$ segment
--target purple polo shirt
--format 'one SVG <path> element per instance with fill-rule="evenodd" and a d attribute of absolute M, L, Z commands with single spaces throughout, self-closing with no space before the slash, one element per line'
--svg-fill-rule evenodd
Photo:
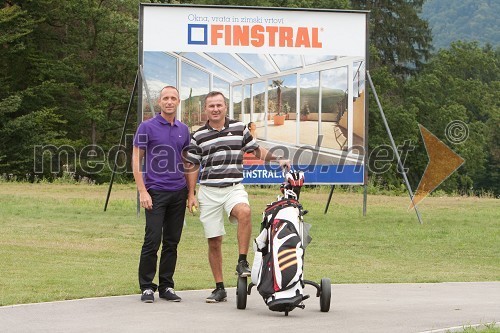
<path fill-rule="evenodd" d="M 158 113 L 155 117 L 147 120 L 141 123 L 138 128 L 134 140 L 134 146 L 139 148 L 145 150 L 145 161 L 143 173 L 144 182 L 147 189 L 170 191 L 175 191 L 183 189 L 186 185 L 186 181 L 184 173 L 183 160 L 181 155 L 183 148 L 189 145 L 190 139 L 189 129 L 186 125 L 176 119 L 172 125 L 168 122 Z"/>

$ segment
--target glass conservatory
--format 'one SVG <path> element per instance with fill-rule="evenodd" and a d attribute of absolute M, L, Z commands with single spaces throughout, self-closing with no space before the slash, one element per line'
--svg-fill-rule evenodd
<path fill-rule="evenodd" d="M 181 100 L 177 118 L 186 123 L 193 132 L 207 121 L 203 108 L 204 95 L 213 90 L 222 92 L 227 97 L 228 113 L 229 117 L 246 123 L 253 122 L 258 126 L 255 135 L 263 146 L 271 147 L 279 145 L 295 151 L 305 147 L 311 147 L 311 151 L 321 152 L 319 158 L 325 160 L 338 159 L 341 155 L 358 163 L 363 154 L 365 126 L 365 57 L 349 57 L 281 54 L 161 52 L 155 51 L 146 51 L 143 57 L 144 71 L 150 98 L 154 104 L 158 97 L 158 92 L 166 85 L 173 85 L 179 89 Z M 151 114 L 145 92 L 143 92 L 143 119 L 149 118 Z M 306 154 L 301 154 L 302 158 L 310 159 Z"/>

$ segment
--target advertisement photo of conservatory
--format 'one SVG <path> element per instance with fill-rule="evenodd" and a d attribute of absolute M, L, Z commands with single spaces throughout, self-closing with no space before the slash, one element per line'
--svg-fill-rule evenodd
<path fill-rule="evenodd" d="M 337 166 L 358 166 L 351 171 L 358 174 L 344 179 L 337 175 L 309 178 L 316 183 L 363 183 L 363 171 L 365 158 L 366 108 L 365 83 L 366 59 L 364 44 L 361 54 L 329 54 L 323 50 L 297 49 L 290 43 L 290 47 L 277 48 L 235 47 L 190 45 L 189 42 L 180 49 L 166 49 L 160 45 L 142 48 L 140 56 L 149 93 L 142 91 L 143 99 L 139 119 L 144 120 L 151 117 L 149 98 L 155 102 L 159 92 L 166 84 L 178 87 L 181 101 L 177 116 L 193 132 L 207 122 L 203 104 L 205 95 L 211 91 L 221 91 L 226 98 L 229 118 L 241 121 L 246 124 L 253 123 L 252 133 L 259 144 L 268 149 L 281 149 L 294 165 Z M 219 41 L 209 36 L 219 31 L 199 24 L 188 25 L 188 38 L 196 38 L 195 29 L 202 29 L 200 40 L 213 43 Z M 252 31 L 242 27 L 241 32 L 250 31 L 248 36 L 228 41 L 242 45 L 252 42 Z M 262 12 L 275 14 L 298 15 L 294 12 L 268 10 Z M 237 11 L 226 17 L 234 19 L 242 16 Z M 186 11 L 187 22 L 194 9 L 181 8 Z M 328 168 L 324 173 L 335 173 L 335 168 Z M 194 8 L 202 12 L 208 11 L 212 8 Z M 173 14 L 170 7 L 163 15 Z M 215 29 L 226 29 L 223 25 Z M 228 34 L 230 30 L 221 30 Z"/>

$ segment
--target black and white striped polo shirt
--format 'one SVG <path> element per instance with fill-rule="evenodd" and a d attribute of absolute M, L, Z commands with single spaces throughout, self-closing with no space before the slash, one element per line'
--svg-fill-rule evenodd
<path fill-rule="evenodd" d="M 219 131 L 214 129 L 207 123 L 192 134 L 190 144 L 186 150 L 186 158 L 188 162 L 201 165 L 200 176 L 200 184 L 209 186 L 220 187 L 228 186 L 234 183 L 240 183 L 243 179 L 243 154 L 246 152 L 251 152 L 259 147 L 242 121 L 230 120 L 226 117 L 224 127 Z"/>

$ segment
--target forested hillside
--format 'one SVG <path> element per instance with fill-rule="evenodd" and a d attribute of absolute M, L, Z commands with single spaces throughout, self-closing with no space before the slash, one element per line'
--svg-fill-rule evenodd
<path fill-rule="evenodd" d="M 421 17 L 427 20 L 432 31 L 434 48 L 437 49 L 449 47 L 453 41 L 478 41 L 482 45 L 488 43 L 496 46 L 500 46 L 500 1 L 496 0 L 426 0 L 423 6 Z"/>

